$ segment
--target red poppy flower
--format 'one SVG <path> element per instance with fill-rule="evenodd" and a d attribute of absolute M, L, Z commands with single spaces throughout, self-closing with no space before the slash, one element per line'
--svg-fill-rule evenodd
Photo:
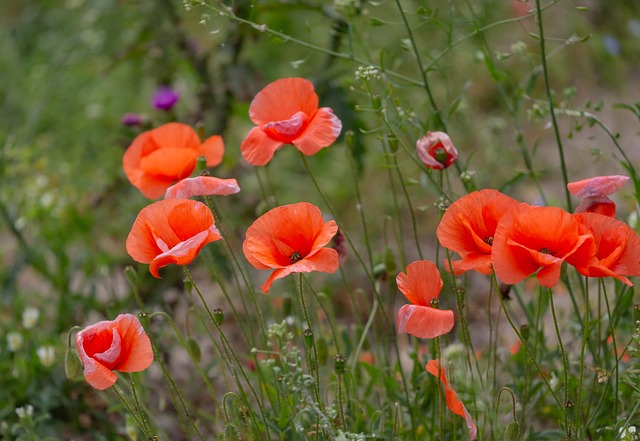
<path fill-rule="evenodd" d="M 160 278 L 157 270 L 172 263 L 178 265 L 187 265 L 193 261 L 203 246 L 211 242 L 221 239 L 210 210 L 201 202 L 185 199 L 166 199 L 154 203 L 144 208 L 138 215 L 126 241 L 126 250 L 135 261 L 146 264 L 150 264 L 149 270 L 154 277 Z"/>
<path fill-rule="evenodd" d="M 338 255 L 337 251 L 331 248 L 325 248 L 337 231 L 337 224 L 332 220 L 325 223 L 318 207 L 306 202 L 302 202 L 294 204 L 277 207 L 269 211 L 260 217 L 248 228 L 243 246 L 243 251 L 248 261 L 255 267 L 259 269 L 271 269 L 275 270 L 260 289 L 267 294 L 273 282 L 292 273 L 318 271 L 329 273 L 335 272 L 339 266 Z"/>
<path fill-rule="evenodd" d="M 338 137 L 342 128 L 342 123 L 330 108 L 318 108 L 318 97 L 311 82 L 302 78 L 284 78 L 270 83 L 256 95 L 250 106 L 249 113 L 250 118 L 257 126 L 252 129 L 241 144 L 241 153 L 248 162 L 255 166 L 265 165 L 271 160 L 276 150 L 287 144 L 292 144 L 307 156 L 316 154 L 320 149 L 330 146 Z"/>
<path fill-rule="evenodd" d="M 446 372 L 444 368 L 440 367 L 439 360 L 431 360 L 427 363 L 426 368 L 427 372 L 428 372 L 436 377 L 439 377 L 445 388 L 445 395 L 447 407 L 455 414 L 463 417 L 470 432 L 470 439 L 473 440 L 477 437 L 477 429 L 473 421 L 471 416 L 457 395 L 455 391 L 448 382 L 446 376 Z"/>
<path fill-rule="evenodd" d="M 593 240 L 585 244 L 579 251 L 568 257 L 567 261 L 575 267 L 580 274 L 591 277 L 613 277 L 630 286 L 633 284 L 625 276 L 640 276 L 640 237 L 626 224 L 611 217 L 595 213 L 580 213 L 574 215 L 580 225 L 581 234 L 589 234 L 593 236 Z"/>
<path fill-rule="evenodd" d="M 192 178 L 186 178 L 181 180 L 177 183 L 168 188 L 165 194 L 165 199 L 187 199 L 196 196 L 219 195 L 228 195 L 237 193 L 241 190 L 235 179 L 224 179 L 208 176 L 200 176 Z"/>
<path fill-rule="evenodd" d="M 442 246 L 461 255 L 463 260 L 451 261 L 453 272 L 458 275 L 470 270 L 474 270 L 484 274 L 491 274 L 491 263 L 492 245 L 498 222 L 505 213 L 518 204 L 518 202 L 496 190 L 486 189 L 468 194 L 455 201 L 445 212 L 437 229 L 437 235 Z"/>
<path fill-rule="evenodd" d="M 113 321 L 101 321 L 78 332 L 76 336 L 76 343 L 80 358 L 84 366 L 84 376 L 88 383 L 93 387 L 99 390 L 104 390 L 114 385 L 118 376 L 112 371 L 129 372 L 136 372 L 141 371 L 149 367 L 154 358 L 150 341 L 137 317 L 132 314 L 121 314 Z"/>
<path fill-rule="evenodd" d="M 567 187 L 571 194 L 584 200 L 575 208 L 575 213 L 586 212 L 593 212 L 602 214 L 611 217 L 615 217 L 616 209 L 615 204 L 608 196 L 619 190 L 630 177 L 617 175 L 610 176 L 601 176 L 590 178 L 575 182 L 568 183 Z"/>
<path fill-rule="evenodd" d="M 558 207 L 537 207 L 522 203 L 513 208 L 500 219 L 494 237 L 492 255 L 492 264 L 496 274 L 506 284 L 516 284 L 537 271 L 537 279 L 541 285 L 550 288 L 556 285 L 559 280 L 562 262 L 579 249 L 584 242 L 592 239 L 591 234 L 580 234 L 578 221 L 570 214 Z"/>
<path fill-rule="evenodd" d="M 402 306 L 399 311 L 397 319 L 399 333 L 408 333 L 419 338 L 433 338 L 450 332 L 454 324 L 454 313 L 449 310 L 442 310 L 431 307 L 431 301 L 438 298 L 443 285 L 438 269 L 433 262 L 423 260 L 410 263 L 406 269 L 406 274 L 402 272 L 396 278 L 398 288 L 412 304 Z"/>
<path fill-rule="evenodd" d="M 429 168 L 438 170 L 447 168 L 455 162 L 458 157 L 458 153 L 449 136 L 443 132 L 435 131 L 437 132 L 429 132 L 417 141 L 416 146 L 418 155 L 423 163 Z"/>
<path fill-rule="evenodd" d="M 216 166 L 221 162 L 224 151 L 224 145 L 221 136 L 213 136 L 201 143 L 196 133 L 190 126 L 176 122 L 165 124 L 157 128 L 138 135 L 126 151 L 123 158 L 123 165 L 125 173 L 130 182 L 142 192 L 145 197 L 155 199 L 162 197 L 169 186 L 189 176 L 194 171 L 198 156 L 205 156 L 209 167 Z"/>

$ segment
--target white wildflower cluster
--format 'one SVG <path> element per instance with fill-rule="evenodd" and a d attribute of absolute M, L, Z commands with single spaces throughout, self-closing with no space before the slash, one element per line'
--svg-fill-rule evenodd
<path fill-rule="evenodd" d="M 476 171 L 472 170 L 464 170 L 460 175 L 461 180 L 465 182 L 468 182 L 472 180 L 476 173 Z"/>
<path fill-rule="evenodd" d="M 450 204 L 446 196 L 444 195 L 440 195 L 434 204 L 435 207 L 444 212 L 448 208 Z"/>
<path fill-rule="evenodd" d="M 407 111 L 401 107 L 397 105 L 396 110 L 399 116 L 403 118 L 408 117 L 406 118 L 412 119 L 416 117 L 415 112 L 414 112 L 411 110 Z"/>
<path fill-rule="evenodd" d="M 26 406 L 22 406 L 15 409 L 15 411 L 17 415 L 20 419 L 27 417 L 31 417 L 33 415 L 34 409 L 32 405 L 28 404 Z"/>
<path fill-rule="evenodd" d="M 7 334 L 6 337 L 8 350 L 11 352 L 15 352 L 19 350 L 22 346 L 24 341 L 23 337 L 21 333 L 16 331 L 12 331 Z"/>
<path fill-rule="evenodd" d="M 625 429 L 624 427 L 619 429 L 619 439 L 622 441 L 635 441 L 640 440 L 640 434 L 637 433 L 637 430 L 635 426 L 630 426 Z"/>
<path fill-rule="evenodd" d="M 377 80 L 381 79 L 379 70 L 372 66 L 361 66 L 356 69 L 355 75 L 355 79 L 358 80 L 368 81 L 372 79 L 376 79 Z"/>
<path fill-rule="evenodd" d="M 36 351 L 38 357 L 43 366 L 48 367 L 52 366 L 55 362 L 55 350 L 54 346 L 50 345 L 46 345 L 38 348 Z"/>

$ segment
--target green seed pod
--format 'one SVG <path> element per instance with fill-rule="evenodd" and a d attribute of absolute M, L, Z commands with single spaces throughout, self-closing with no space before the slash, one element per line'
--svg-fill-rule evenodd
<path fill-rule="evenodd" d="M 384 260 L 385 266 L 388 273 L 392 274 L 396 272 L 397 268 L 395 257 L 393 251 L 388 245 L 385 249 Z"/>
<path fill-rule="evenodd" d="M 520 430 L 519 425 L 517 421 L 512 421 L 507 427 L 505 431 L 504 438 L 505 441 L 516 441 L 520 439 Z"/>
<path fill-rule="evenodd" d="M 83 368 L 83 365 L 76 351 L 71 348 L 67 348 L 65 355 L 65 372 L 67 379 L 73 379 L 78 376 Z"/>
<path fill-rule="evenodd" d="M 529 339 L 530 333 L 530 329 L 528 325 L 526 324 L 525 324 L 520 327 L 520 332 L 524 341 L 526 341 Z"/>
<path fill-rule="evenodd" d="M 345 370 L 346 358 L 343 354 L 338 354 L 334 356 L 334 368 L 336 372 L 339 376 L 343 374 Z"/>
<path fill-rule="evenodd" d="M 308 328 L 303 331 L 303 340 L 306 348 L 310 348 L 313 347 L 314 341 L 314 334 L 312 329 Z"/>
<path fill-rule="evenodd" d="M 215 320 L 218 325 L 220 326 L 223 324 L 224 320 L 224 313 L 221 308 L 216 308 L 215 310 L 214 308 L 213 315 Z"/>
<path fill-rule="evenodd" d="M 385 280 L 387 276 L 387 272 L 386 265 L 383 263 L 379 263 L 374 266 L 373 271 L 373 277 L 377 279 L 384 280 Z"/>
<path fill-rule="evenodd" d="M 196 172 L 200 174 L 202 172 L 206 170 L 206 163 L 207 161 L 205 156 L 199 156 L 197 159 L 196 166 L 195 168 Z"/>
<path fill-rule="evenodd" d="M 199 362 L 201 358 L 201 350 L 199 345 L 196 340 L 191 337 L 189 337 L 186 342 L 187 346 L 187 348 L 190 353 L 195 359 L 195 360 Z"/>
<path fill-rule="evenodd" d="M 439 300 L 436 298 L 432 298 L 430 301 L 430 306 L 435 309 L 439 309 Z"/>

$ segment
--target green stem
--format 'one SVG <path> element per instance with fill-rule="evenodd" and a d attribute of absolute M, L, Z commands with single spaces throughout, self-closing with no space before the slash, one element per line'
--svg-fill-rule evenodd
<path fill-rule="evenodd" d="M 565 422 L 565 432 L 568 440 L 572 439 L 571 428 L 571 422 L 569 417 L 567 408 L 569 403 L 569 372 L 568 357 L 564 347 L 559 329 L 555 306 L 554 303 L 552 289 L 547 289 L 554 325 L 563 364 L 564 384 L 564 405 L 562 406 Z"/>
<path fill-rule="evenodd" d="M 307 325 L 307 328 L 310 335 L 312 346 L 313 355 L 305 343 L 305 349 L 307 353 L 309 366 L 315 378 L 314 392 L 315 392 L 317 404 L 322 407 L 320 399 L 320 390 L 319 371 L 317 351 L 313 329 L 304 297 L 303 280 L 303 274 L 299 272 L 299 296 L 301 305 Z"/>
<path fill-rule="evenodd" d="M 589 321 L 590 317 L 590 309 L 588 283 L 588 278 L 585 276 L 585 294 L 584 298 L 585 304 L 585 311 L 580 356 L 580 368 L 578 389 L 578 393 L 576 403 L 576 407 L 578 414 L 578 418 L 576 418 L 576 436 L 580 438 L 582 418 L 582 411 L 581 407 L 582 403 L 582 393 L 584 377 L 584 360 L 585 350 L 590 331 L 589 329 L 590 323 Z"/>
<path fill-rule="evenodd" d="M 536 12 L 539 36 L 540 40 L 540 54 L 545 84 L 545 89 L 547 97 L 553 129 L 560 158 L 562 175 L 564 186 L 564 190 L 568 211 L 573 212 L 570 193 L 567 187 L 568 182 L 568 177 L 562 141 L 555 113 L 552 94 L 551 92 L 546 55 L 544 31 L 542 16 L 542 10 L 540 6 L 540 0 L 535 0 Z"/>
<path fill-rule="evenodd" d="M 129 413 L 135 420 L 147 438 L 151 438 L 151 434 L 145 424 L 140 419 L 138 415 L 126 400 L 122 394 L 115 384 L 112 387 L 112 389 L 118 397 L 125 407 Z"/>

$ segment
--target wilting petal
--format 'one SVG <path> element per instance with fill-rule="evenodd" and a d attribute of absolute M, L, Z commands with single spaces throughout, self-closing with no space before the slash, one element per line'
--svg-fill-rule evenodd
<path fill-rule="evenodd" d="M 576 213 L 589 212 L 598 213 L 610 217 L 615 217 L 616 211 L 616 206 L 613 200 L 603 195 L 602 196 L 588 197 L 583 199 L 581 203 L 577 206 L 574 212 Z"/>
<path fill-rule="evenodd" d="M 320 108 L 317 112 L 304 131 L 298 138 L 293 140 L 293 144 L 302 152 L 308 156 L 314 155 L 323 148 L 331 145 L 336 140 L 340 133 L 342 128 L 342 123 L 330 108 Z"/>
<path fill-rule="evenodd" d="M 454 313 L 450 310 L 441 310 L 426 306 L 416 305 L 402 305 L 397 315 L 398 333 L 407 333 L 419 338 L 434 338 L 446 334 L 451 331 L 454 325 Z"/>
<path fill-rule="evenodd" d="M 219 195 L 228 195 L 237 193 L 241 190 L 235 179 L 224 179 L 208 176 L 200 176 L 192 178 L 187 178 L 180 181 L 176 184 L 168 188 L 165 194 L 165 199 L 187 199 L 196 196 Z"/>
<path fill-rule="evenodd" d="M 619 175 L 613 175 L 611 176 L 601 176 L 590 178 L 575 182 L 569 183 L 568 182 L 567 187 L 570 193 L 579 198 L 583 198 L 599 196 L 607 196 L 616 192 L 622 187 L 629 178 L 630 177 Z"/>
<path fill-rule="evenodd" d="M 431 360 L 427 363 L 426 368 L 427 372 L 428 372 L 436 377 L 439 377 L 444 386 L 447 407 L 455 414 L 463 417 L 470 432 L 470 439 L 473 440 L 477 437 L 477 429 L 473 421 L 471 416 L 464 405 L 458 397 L 456 392 L 449 384 L 446 377 L 446 373 L 444 368 L 440 367 L 439 360 Z"/>
<path fill-rule="evenodd" d="M 255 166 L 259 166 L 266 165 L 273 157 L 276 150 L 285 144 L 281 141 L 272 139 L 265 133 L 261 127 L 254 127 L 243 141 L 241 145 L 241 154 L 249 163 Z"/>
<path fill-rule="evenodd" d="M 277 269 L 273 272 L 266 282 L 261 286 L 261 290 L 266 294 L 274 281 L 282 278 L 292 273 L 309 272 L 318 271 L 328 273 L 333 273 L 338 269 L 339 263 L 338 254 L 336 250 L 329 248 L 322 248 L 314 254 L 286 267 Z"/>
<path fill-rule="evenodd" d="M 271 83 L 261 90 L 254 98 L 249 109 L 249 115 L 251 120 L 257 125 L 261 126 L 270 122 L 287 120 L 300 111 L 304 112 L 308 115 L 314 115 L 318 108 L 318 98 L 314 90 L 313 84 L 308 80 L 301 78 L 282 78 Z"/>
<path fill-rule="evenodd" d="M 408 265 L 406 269 L 406 275 L 403 271 L 395 278 L 399 289 L 411 303 L 429 307 L 432 299 L 438 299 L 441 290 L 443 286 L 443 282 L 436 266 L 433 262 L 423 260 L 414 262 Z"/>

